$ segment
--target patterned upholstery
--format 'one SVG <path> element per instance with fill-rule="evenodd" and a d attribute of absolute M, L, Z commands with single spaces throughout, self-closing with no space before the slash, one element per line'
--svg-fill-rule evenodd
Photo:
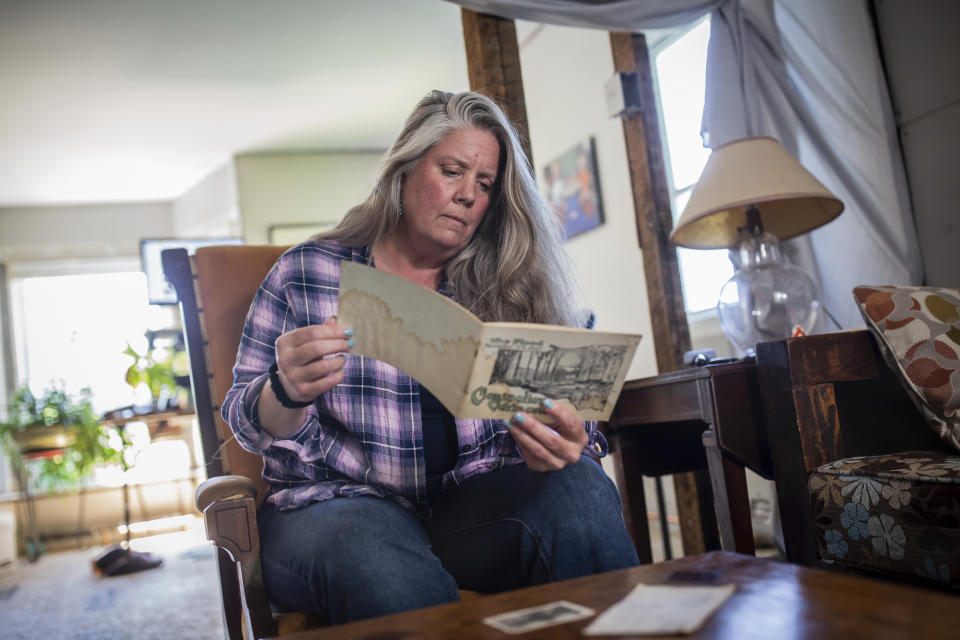
<path fill-rule="evenodd" d="M 808 476 L 811 512 L 821 560 L 903 577 L 918 578 L 960 589 L 960 455 L 941 452 L 921 452 L 911 451 L 889 455 L 852 457 L 825 464 Z"/>
<path fill-rule="evenodd" d="M 853 295 L 868 326 L 877 339 L 884 357 L 930 425 L 949 445 L 960 451 L 960 290 L 935 287 L 907 286 L 860 286 L 853 289 Z"/>

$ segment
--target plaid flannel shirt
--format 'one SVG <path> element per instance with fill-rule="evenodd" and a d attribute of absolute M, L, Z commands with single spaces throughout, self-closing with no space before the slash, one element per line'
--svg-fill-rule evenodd
<path fill-rule="evenodd" d="M 254 299 L 247 316 L 234 371 L 234 384 L 225 397 L 221 413 L 243 448 L 265 457 L 264 477 L 270 487 L 268 499 L 283 511 L 339 496 L 373 495 L 394 498 L 409 506 L 427 501 L 427 494 L 418 383 L 394 367 L 371 358 L 347 353 L 343 381 L 308 407 L 305 420 L 297 431 L 286 438 L 274 438 L 258 424 L 257 402 L 275 355 L 274 345 L 277 337 L 296 328 L 320 323 L 337 314 L 340 260 L 370 263 L 370 247 L 351 248 L 332 243 L 307 242 L 293 247 L 280 257 L 266 277 Z M 523 462 L 523 457 L 501 420 L 456 420 L 460 454 L 454 468 L 442 477 L 444 488 L 475 475 Z M 588 447 L 604 456 L 608 445 L 594 423 L 587 423 Z M 442 285 L 439 292 L 452 298 L 452 292 Z"/>

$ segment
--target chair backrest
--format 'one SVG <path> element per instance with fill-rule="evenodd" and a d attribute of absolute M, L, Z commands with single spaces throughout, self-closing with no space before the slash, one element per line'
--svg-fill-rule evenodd
<path fill-rule="evenodd" d="M 287 247 L 281 246 L 232 246 L 202 247 L 192 257 L 183 249 L 165 250 L 162 256 L 165 275 L 177 291 L 191 366 L 191 379 L 208 477 L 230 474 L 248 477 L 258 486 L 258 503 L 264 499 L 266 486 L 262 478 L 263 461 L 261 457 L 243 450 L 235 440 L 229 427 L 220 416 L 221 403 L 233 380 L 233 369 L 245 319 L 252 299 L 270 268 Z"/>

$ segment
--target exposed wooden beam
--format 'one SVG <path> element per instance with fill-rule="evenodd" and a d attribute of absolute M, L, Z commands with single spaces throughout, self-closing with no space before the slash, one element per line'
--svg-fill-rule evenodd
<path fill-rule="evenodd" d="M 690 349 L 690 335 L 686 317 L 676 251 L 668 237 L 672 227 L 671 207 L 661 146 L 649 58 L 644 36 L 640 34 L 610 33 L 615 72 L 637 72 L 642 109 L 638 115 L 622 118 L 633 194 L 637 230 L 642 254 L 658 372 L 663 373 L 675 370 L 682 366 L 684 352 Z"/>
<path fill-rule="evenodd" d="M 641 108 L 638 114 L 622 118 L 633 197 L 637 232 L 641 249 L 657 367 L 660 374 L 676 370 L 682 366 L 684 352 L 691 348 L 676 251 L 669 239 L 672 223 L 671 206 L 662 151 L 649 57 L 644 35 L 639 34 L 611 33 L 610 38 L 615 72 L 637 73 Z M 676 474 L 673 478 L 684 552 L 690 554 L 717 547 L 717 538 L 703 535 L 704 514 L 700 511 L 707 501 L 700 498 L 712 495 L 708 476 L 704 472 Z"/>
<path fill-rule="evenodd" d="M 520 135 L 524 150 L 532 165 L 532 156 L 529 139 L 529 132 L 519 58 L 519 49 L 514 21 L 469 10 L 461 9 L 470 88 L 494 99 L 504 110 L 511 119 Z"/>

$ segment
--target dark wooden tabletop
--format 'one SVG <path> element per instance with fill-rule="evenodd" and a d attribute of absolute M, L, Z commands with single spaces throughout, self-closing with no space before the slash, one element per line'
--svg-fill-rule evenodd
<path fill-rule="evenodd" d="M 322 638 L 382 639 L 419 638 L 504 638 L 511 637 L 482 623 L 482 618 L 565 599 L 601 612 L 627 595 L 638 584 L 737 584 L 734 595 L 690 639 L 767 640 L 845 638 L 956 638 L 960 624 L 960 598 L 946 593 L 765 560 L 730 552 L 716 551 L 669 561 L 472 599 L 468 601 L 285 636 L 285 640 L 302 640 Z M 519 634 L 524 640 L 578 638 L 593 618 Z"/>

